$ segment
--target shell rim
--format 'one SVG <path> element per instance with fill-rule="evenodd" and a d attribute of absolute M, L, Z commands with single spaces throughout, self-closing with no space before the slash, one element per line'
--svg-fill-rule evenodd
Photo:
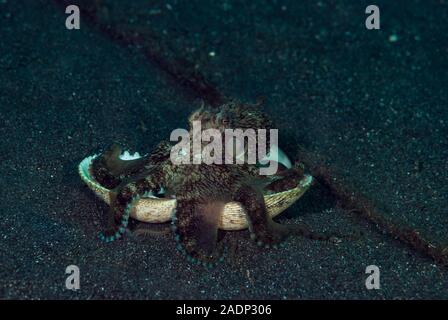
<path fill-rule="evenodd" d="M 96 188 L 104 192 L 110 192 L 111 190 L 106 188 L 99 183 L 91 176 L 90 171 L 90 167 L 93 159 L 97 157 L 97 154 L 86 157 L 78 164 L 78 171 L 80 176 L 83 181 L 92 185 Z M 271 194 L 267 194 L 266 196 L 279 195 L 290 191 L 298 187 L 305 188 L 310 187 L 313 181 L 313 177 L 311 175 L 305 174 L 303 179 L 301 179 L 296 187 L 283 191 Z M 157 198 L 159 199 L 174 200 L 170 198 L 165 198 Z M 144 198 L 146 197 L 141 197 Z"/>

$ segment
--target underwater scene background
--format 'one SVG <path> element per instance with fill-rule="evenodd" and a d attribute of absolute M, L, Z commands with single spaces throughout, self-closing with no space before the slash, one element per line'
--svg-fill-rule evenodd
<path fill-rule="evenodd" d="M 248 231 L 228 232 L 223 236 L 234 243 L 225 262 L 210 270 L 192 264 L 178 254 L 172 234 L 148 237 L 144 242 L 128 238 L 105 244 L 96 238 L 104 223 L 107 205 L 97 199 L 79 179 L 77 167 L 82 158 L 99 152 L 115 141 L 134 151 L 148 152 L 176 128 L 186 128 L 188 115 L 203 103 L 215 105 L 226 97 L 252 103 L 264 97 L 264 109 L 279 130 L 279 144 L 291 158 L 296 159 L 303 147 L 338 178 L 337 182 L 369 200 L 384 218 L 413 231 L 439 249 L 448 247 L 448 88 L 448 1 L 374 1 L 381 10 L 381 29 L 368 31 L 365 26 L 367 1 L 180 1 L 108 0 L 88 1 L 0 0 L 0 174 L 1 194 L 0 299 L 430 299 L 448 299 L 448 268 L 425 251 L 400 241 L 394 233 L 344 207 L 329 189 L 317 184 L 277 219 L 284 224 L 307 223 L 313 230 L 359 236 L 335 244 L 295 237 L 288 238 L 281 249 L 260 249 L 250 240 Z M 67 30 L 65 6 L 76 3 L 81 9 L 81 29 Z M 377 265 L 381 271 L 381 289 L 366 290 L 366 266 Z M 75 291 L 66 289 L 66 266 L 78 265 L 82 287 Z"/>

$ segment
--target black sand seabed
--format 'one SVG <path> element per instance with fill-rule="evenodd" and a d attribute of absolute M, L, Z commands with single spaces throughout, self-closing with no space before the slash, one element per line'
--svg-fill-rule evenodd
<path fill-rule="evenodd" d="M 106 208 L 80 181 L 76 168 L 81 158 L 99 151 L 115 140 L 136 151 L 149 151 L 159 141 L 168 137 L 172 129 L 185 127 L 186 116 L 200 103 L 135 49 L 123 48 L 83 23 L 80 31 L 66 31 L 63 11 L 51 1 L 23 1 L 1 0 L 0 5 L 0 173 L 1 197 L 0 298 L 61 298 L 74 299 L 97 298 L 179 299 L 254 298 L 262 299 L 335 298 L 389 299 L 396 298 L 448 298 L 448 271 L 399 242 L 378 232 L 369 224 L 355 221 L 326 198 L 320 188 L 315 188 L 281 217 L 281 223 L 307 222 L 315 231 L 363 232 L 361 239 L 335 245 L 298 238 L 289 238 L 284 249 L 261 250 L 249 240 L 247 232 L 226 233 L 226 237 L 235 238 L 238 246 L 235 256 L 211 271 L 191 265 L 178 254 L 171 236 L 152 237 L 141 243 L 128 239 L 106 245 L 96 239 Z M 196 62 L 201 71 L 227 95 L 253 103 L 258 96 L 267 96 L 266 109 L 280 129 L 281 143 L 290 154 L 294 154 L 297 142 L 326 157 L 328 164 L 337 169 L 348 183 L 382 206 L 397 220 L 413 227 L 437 242 L 447 244 L 448 120 L 448 3 L 440 1 L 376 1 L 382 10 L 382 30 L 369 32 L 364 28 L 365 8 L 369 3 L 362 1 L 290 1 L 278 2 L 192 1 L 165 3 L 157 1 L 150 7 L 146 1 L 109 1 L 111 14 L 130 23 L 147 24 L 188 59 Z M 81 272 L 81 289 L 75 292 L 65 289 L 65 267 L 71 264 L 79 265 Z M 377 264 L 381 271 L 381 290 L 365 289 L 365 266 Z"/>

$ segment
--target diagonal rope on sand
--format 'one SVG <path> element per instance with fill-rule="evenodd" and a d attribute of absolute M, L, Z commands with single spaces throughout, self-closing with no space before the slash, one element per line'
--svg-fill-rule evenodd
<path fill-rule="evenodd" d="M 89 23 L 91 27 L 117 43 L 123 46 L 136 48 L 148 57 L 148 59 L 163 71 L 169 75 L 179 84 L 189 90 L 190 93 L 203 100 L 207 104 L 213 106 L 219 106 L 226 100 L 219 90 L 200 73 L 195 64 L 177 54 L 173 48 L 147 26 L 140 28 L 132 25 L 120 24 L 111 22 L 106 10 L 103 10 L 107 1 L 99 0 L 80 0 L 76 1 L 68 0 L 54 0 L 57 5 L 63 8 L 76 2 L 81 12 L 82 19 Z"/>

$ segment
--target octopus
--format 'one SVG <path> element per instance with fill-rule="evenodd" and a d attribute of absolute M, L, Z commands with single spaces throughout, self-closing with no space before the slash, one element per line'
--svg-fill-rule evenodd
<path fill-rule="evenodd" d="M 217 164 L 174 164 L 170 157 L 173 144 L 162 140 L 150 154 L 136 159 L 124 161 L 121 156 L 124 150 L 118 144 L 114 144 L 92 161 L 92 175 L 101 185 L 112 190 L 107 225 L 99 237 L 107 243 L 121 238 L 127 229 L 131 210 L 142 197 L 164 193 L 164 197 L 176 198 L 176 206 L 172 212 L 171 225 L 177 244 L 177 248 L 192 263 L 212 267 L 224 259 L 226 248 L 218 239 L 218 223 L 224 207 L 228 202 L 238 202 L 244 210 L 247 220 L 251 238 L 261 247 L 278 247 L 290 234 L 299 234 L 313 239 L 328 240 L 329 237 L 316 234 L 303 225 L 283 225 L 274 221 L 267 212 L 263 194 L 287 190 L 295 187 L 305 174 L 302 164 L 297 163 L 290 168 L 280 167 L 275 175 L 261 176 L 259 172 L 259 165 L 245 162 L 239 165 Z M 270 120 L 260 109 L 260 104 L 246 104 L 238 102 L 229 102 L 217 108 L 203 106 L 193 112 L 189 117 L 189 134 L 193 139 L 192 123 L 200 120 L 203 129 L 214 128 L 223 133 L 225 129 L 234 128 L 249 129 L 247 128 L 268 129 L 272 127 Z"/>

